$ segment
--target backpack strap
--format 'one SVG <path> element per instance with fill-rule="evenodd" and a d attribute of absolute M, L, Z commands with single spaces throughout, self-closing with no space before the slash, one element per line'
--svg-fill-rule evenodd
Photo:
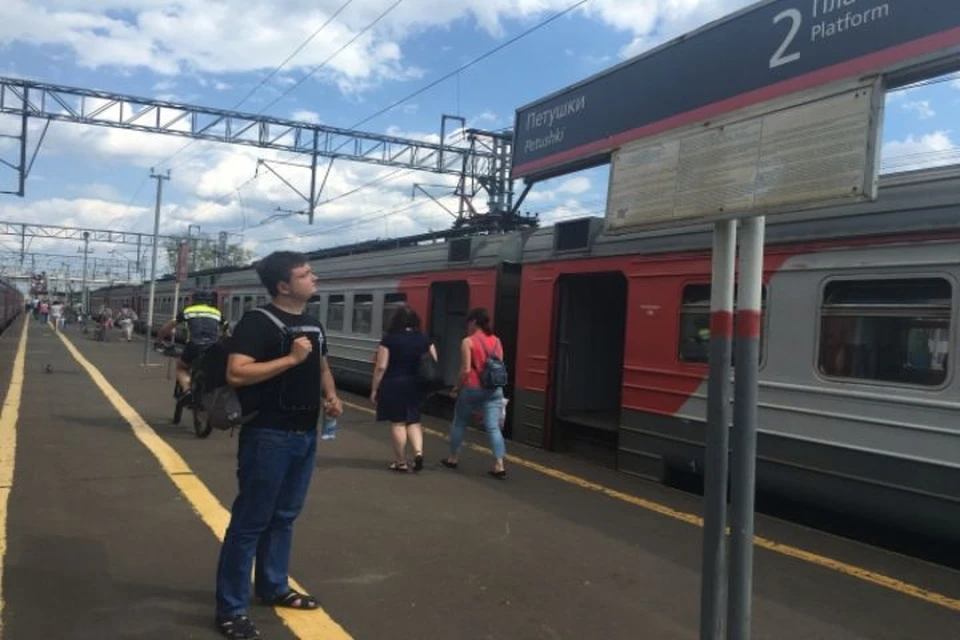
<path fill-rule="evenodd" d="M 281 332 L 285 334 L 291 330 L 286 325 L 273 314 L 265 308 L 258 307 L 251 310 L 260 312 L 267 316 L 277 327 Z"/>
<path fill-rule="evenodd" d="M 496 342 L 495 351 L 500 353 L 499 357 L 502 359 L 503 355 L 502 344 L 499 338 L 500 337 L 496 337 Z M 481 347 L 484 352 L 486 357 L 490 357 L 491 351 L 487 347 L 482 338 L 480 341 Z"/>
<path fill-rule="evenodd" d="M 319 334 L 322 340 L 325 340 L 325 332 L 320 326 L 308 325 L 292 327 L 285 324 L 271 312 L 262 307 L 258 307 L 251 310 L 261 312 L 269 318 L 278 328 L 283 335 L 290 335 L 296 333 L 315 333 Z"/>
<path fill-rule="evenodd" d="M 479 342 L 484 353 L 486 358 L 490 358 L 491 351 L 487 347 L 482 337 Z M 502 360 L 502 345 L 499 338 L 497 338 L 497 347 L 499 347 L 500 356 L 499 356 Z M 472 367 L 474 367 L 478 373 L 482 372 L 476 362 L 471 362 Z M 472 335 L 471 338 L 472 341 Z"/>

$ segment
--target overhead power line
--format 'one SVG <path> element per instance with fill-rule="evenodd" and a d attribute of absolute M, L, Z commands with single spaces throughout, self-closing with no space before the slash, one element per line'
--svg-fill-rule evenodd
<path fill-rule="evenodd" d="M 380 14 L 346 43 L 339 48 L 325 60 L 321 63 L 313 68 L 293 85 L 280 94 L 274 101 L 264 107 L 257 113 L 261 114 L 276 104 L 324 67 L 382 20 L 390 13 L 398 7 L 404 0 L 396 0 L 393 4 Z M 247 181 L 231 189 L 213 201 L 215 202 L 237 191 L 243 186 L 253 180 L 247 180 Z"/>
<path fill-rule="evenodd" d="M 399 100 L 352 125 L 350 128 L 355 128 L 385 113 L 445 81 L 522 39 L 585 4 L 590 0 L 578 0 L 578 1 L 514 37 L 468 62 Z"/>
<path fill-rule="evenodd" d="M 346 0 L 331 16 L 280 63 L 231 108 L 235 110 L 241 106 L 273 77 L 291 60 L 299 53 L 355 0 Z M 194 139 L 181 147 L 168 157 L 160 161 L 158 165 L 167 163 L 198 141 Z M 137 188 L 135 193 L 127 207 L 128 209 L 136 199 L 149 177 L 145 176 Z"/>

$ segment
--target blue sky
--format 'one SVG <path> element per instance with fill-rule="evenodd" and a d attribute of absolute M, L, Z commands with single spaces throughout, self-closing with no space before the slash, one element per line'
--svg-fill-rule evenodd
<path fill-rule="evenodd" d="M 0 5 L 0 74 L 43 81 L 230 109 L 340 8 L 338 16 L 238 109 L 259 112 L 389 9 L 376 25 L 266 111 L 272 115 L 348 127 L 571 5 L 573 0 L 399 0 L 340 0 L 4 0 Z M 164 197 L 161 233 L 180 233 L 193 223 L 212 237 L 224 229 L 260 255 L 281 247 L 310 249 L 386 235 L 397 236 L 450 225 L 450 215 L 424 197 L 410 198 L 413 182 L 431 184 L 438 197 L 452 189 L 452 180 L 429 173 L 404 173 L 320 207 L 312 228 L 302 217 L 272 217 L 280 209 L 301 209 L 302 204 L 288 187 L 262 169 L 254 180 L 257 158 L 305 162 L 306 158 L 198 141 L 166 163 L 160 162 L 186 145 L 185 139 L 54 122 L 27 183 L 27 197 L 0 196 L 0 219 L 151 232 L 155 182 L 147 178 L 151 166 L 173 171 Z M 364 131 L 436 139 L 442 114 L 463 115 L 471 126 L 494 129 L 508 128 L 518 107 L 750 3 L 742 0 L 589 0 L 578 9 L 437 86 L 362 125 Z M 884 135 L 883 167 L 900 169 L 958 161 L 960 80 L 948 80 L 888 96 Z M 525 204 L 545 221 L 584 215 L 603 215 L 608 169 L 604 167 L 537 184 Z M 367 164 L 336 162 L 322 200 L 344 194 L 394 170 Z M 37 239 L 30 244 L 32 251 L 76 255 L 76 243 Z M 309 171 L 279 165 L 275 167 L 302 190 L 308 190 Z M 99 246 L 95 255 L 104 260 L 132 257 L 132 248 Z M 0 268 L 9 263 L 19 240 L 0 236 Z M 19 123 L 0 117 L 0 132 L 11 133 Z M 13 186 L 14 174 L 0 170 L 2 189 Z M 0 146 L 7 159 L 11 148 Z"/>

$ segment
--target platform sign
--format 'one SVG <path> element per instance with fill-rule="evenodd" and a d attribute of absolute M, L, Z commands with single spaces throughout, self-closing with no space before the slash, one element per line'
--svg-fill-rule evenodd
<path fill-rule="evenodd" d="M 725 117 L 706 127 L 694 126 L 626 144 L 613 153 L 607 204 L 606 231 L 613 232 L 728 218 L 748 214 L 769 214 L 791 211 L 810 206 L 847 203 L 876 198 L 880 128 L 884 93 L 879 79 L 829 91 L 820 90 Z"/>
<path fill-rule="evenodd" d="M 886 74 L 936 59 L 942 74 L 955 67 L 960 51 L 960 0 L 776 0 L 757 3 L 593 77 L 516 110 L 511 177 L 539 180 L 607 161 L 612 151 L 630 142 L 698 122 L 705 122 L 741 109 L 837 82 L 874 74 Z"/>

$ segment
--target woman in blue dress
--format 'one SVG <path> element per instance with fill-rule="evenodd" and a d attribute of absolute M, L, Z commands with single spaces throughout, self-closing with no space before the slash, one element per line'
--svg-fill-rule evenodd
<path fill-rule="evenodd" d="M 409 469 L 406 459 L 406 447 L 408 440 L 414 452 L 414 472 L 423 469 L 423 436 L 420 413 L 425 397 L 417 376 L 421 357 L 428 351 L 436 362 L 437 356 L 435 348 L 421 329 L 420 316 L 409 306 L 404 305 L 395 312 L 378 347 L 370 400 L 377 406 L 377 421 L 387 421 L 391 423 L 391 435 L 395 458 L 389 469 L 406 473 Z"/>

